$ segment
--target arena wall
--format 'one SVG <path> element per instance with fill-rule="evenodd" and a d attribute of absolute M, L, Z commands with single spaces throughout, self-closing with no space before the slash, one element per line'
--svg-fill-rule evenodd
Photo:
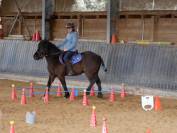
<path fill-rule="evenodd" d="M 145 46 L 133 44 L 115 45 L 109 45 L 102 42 L 79 42 L 78 47 L 80 52 L 88 50 L 95 52 L 100 55 L 101 55 L 108 69 L 108 73 L 104 73 L 102 69 L 100 71 L 100 76 L 103 82 L 108 83 L 113 83 L 117 84 L 122 83 L 126 83 L 130 85 L 147 87 L 154 88 L 158 88 L 164 90 L 170 90 L 177 91 L 177 74 L 176 76 L 177 70 L 177 48 L 174 46 L 167 46 L 151 45 Z M 37 42 L 25 41 L 20 41 L 0 40 L 0 73 L 9 73 L 25 75 L 36 76 L 48 76 L 47 68 L 45 60 L 36 61 L 33 59 L 33 55 L 37 48 Z"/>

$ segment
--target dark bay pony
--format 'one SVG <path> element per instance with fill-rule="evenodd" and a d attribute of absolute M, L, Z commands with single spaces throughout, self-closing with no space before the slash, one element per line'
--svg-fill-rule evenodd
<path fill-rule="evenodd" d="M 59 49 L 53 44 L 47 40 L 43 40 L 39 42 L 37 51 L 35 52 L 33 56 L 35 60 L 38 60 L 43 58 L 44 56 L 46 60 L 48 65 L 48 67 L 49 77 L 47 85 L 49 92 L 52 83 L 55 79 L 57 76 L 60 81 L 64 89 L 65 93 L 65 98 L 68 98 L 70 95 L 67 88 L 65 80 L 65 76 L 69 75 L 66 69 L 66 65 L 61 63 L 59 60 L 59 56 L 65 51 Z M 101 56 L 89 51 L 87 51 L 82 53 L 81 52 L 82 58 L 83 59 L 79 62 L 73 65 L 72 65 L 74 73 L 72 76 L 77 75 L 81 75 L 79 74 L 85 73 L 85 74 L 88 79 L 90 83 L 87 89 L 87 95 L 89 95 L 91 88 L 92 87 L 94 83 L 96 83 L 98 87 L 98 97 L 101 98 L 103 97 L 101 83 L 98 73 L 101 65 L 106 73 L 107 70 Z"/>

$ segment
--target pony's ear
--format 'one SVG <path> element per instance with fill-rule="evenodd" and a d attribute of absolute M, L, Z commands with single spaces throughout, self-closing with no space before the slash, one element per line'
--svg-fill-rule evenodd
<path fill-rule="evenodd" d="M 42 40 L 39 42 L 45 43 L 49 43 L 49 40 L 45 39 L 43 40 Z"/>
<path fill-rule="evenodd" d="M 47 40 L 41 40 L 39 43 L 39 45 L 47 46 L 47 45 L 51 43 Z"/>

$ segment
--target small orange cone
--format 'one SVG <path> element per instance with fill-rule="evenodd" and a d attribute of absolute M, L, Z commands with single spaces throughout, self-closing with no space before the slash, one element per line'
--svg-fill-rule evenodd
<path fill-rule="evenodd" d="M 110 102 L 114 102 L 115 100 L 115 90 L 113 89 L 112 88 L 109 99 Z"/>
<path fill-rule="evenodd" d="M 116 34 L 113 34 L 111 40 L 111 44 L 115 44 L 117 41 L 117 39 Z"/>
<path fill-rule="evenodd" d="M 147 133 L 152 133 L 149 127 L 146 132 Z"/>
<path fill-rule="evenodd" d="M 159 96 L 155 96 L 155 103 L 154 107 L 155 111 L 160 111 L 162 109 L 160 100 Z"/>
<path fill-rule="evenodd" d="M 34 91 L 33 82 L 31 82 L 30 85 L 30 97 L 34 97 L 35 95 L 34 96 Z"/>
<path fill-rule="evenodd" d="M 27 104 L 25 92 L 25 88 L 22 89 L 21 104 L 23 105 Z"/>
<path fill-rule="evenodd" d="M 94 86 L 92 86 L 90 94 L 90 96 L 95 96 Z"/>
<path fill-rule="evenodd" d="M 36 34 L 35 32 L 32 36 L 32 41 L 36 41 Z"/>
<path fill-rule="evenodd" d="M 126 94 L 125 89 L 125 84 L 122 84 L 121 87 L 121 91 L 120 96 L 122 99 L 125 98 Z"/>
<path fill-rule="evenodd" d="M 59 83 L 57 91 L 57 95 L 58 97 L 62 96 L 62 93 L 61 84 Z"/>
<path fill-rule="evenodd" d="M 48 88 L 46 88 L 46 90 L 44 98 L 44 103 L 47 104 L 48 104 L 49 100 L 49 95 Z"/>
<path fill-rule="evenodd" d="M 74 101 L 75 100 L 75 96 L 74 92 L 75 92 L 74 88 L 72 88 L 70 97 L 70 101 Z"/>
<path fill-rule="evenodd" d="M 108 133 L 108 129 L 106 123 L 106 119 L 107 118 L 103 117 L 103 124 L 102 129 L 102 133 Z"/>
<path fill-rule="evenodd" d="M 91 128 L 92 127 L 96 127 L 96 122 L 97 124 L 96 117 L 96 112 L 95 111 L 96 107 L 94 106 L 92 106 L 92 113 L 90 123 Z"/>
<path fill-rule="evenodd" d="M 10 121 L 10 133 L 15 133 L 14 121 Z"/>
<path fill-rule="evenodd" d="M 12 90 L 11 97 L 12 101 L 17 101 L 17 97 L 15 85 L 13 83 L 12 85 Z"/>
<path fill-rule="evenodd" d="M 41 37 L 39 31 L 38 31 L 34 34 L 36 34 L 36 38 L 35 39 L 36 41 L 40 41 L 41 39 Z"/>
<path fill-rule="evenodd" d="M 86 90 L 84 90 L 83 99 L 83 103 L 82 101 L 83 105 L 84 106 L 88 106 L 89 105 L 88 100 L 86 94 Z"/>

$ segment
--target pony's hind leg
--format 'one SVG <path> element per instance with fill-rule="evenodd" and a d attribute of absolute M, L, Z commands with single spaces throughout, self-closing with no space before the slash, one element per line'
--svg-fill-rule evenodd
<path fill-rule="evenodd" d="M 104 97 L 103 96 L 102 92 L 101 81 L 99 77 L 100 76 L 97 76 L 96 83 L 98 87 L 98 93 L 97 97 L 100 98 Z"/>
<path fill-rule="evenodd" d="M 91 88 L 94 84 L 95 83 L 95 79 L 89 79 L 90 83 L 86 91 L 86 94 L 89 95 L 90 95 Z"/>

